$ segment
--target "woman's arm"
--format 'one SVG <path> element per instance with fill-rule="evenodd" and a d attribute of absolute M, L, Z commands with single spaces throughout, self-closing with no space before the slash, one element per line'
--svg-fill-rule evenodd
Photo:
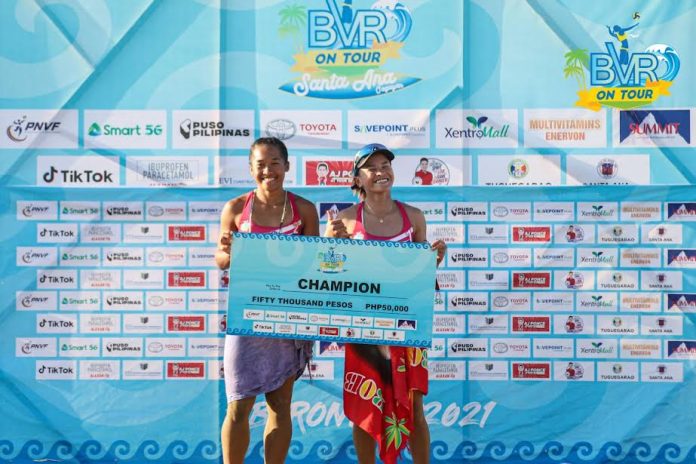
<path fill-rule="evenodd" d="M 348 230 L 348 222 L 354 221 L 356 206 L 352 206 L 339 212 L 336 216 L 329 216 L 328 219 L 325 231 L 325 237 L 334 238 L 352 238 Z"/>
<path fill-rule="evenodd" d="M 417 208 L 408 205 L 407 210 L 410 220 L 414 229 L 414 235 L 413 242 L 427 242 L 427 225 L 424 214 Z M 431 244 L 431 249 L 437 252 L 437 267 L 443 261 L 447 247 L 444 241 L 438 240 Z"/>
<path fill-rule="evenodd" d="M 296 195 L 295 197 L 300 216 L 302 221 L 303 229 L 302 235 L 309 236 L 319 236 L 319 218 L 314 204 L 307 200 Z"/>
<path fill-rule="evenodd" d="M 217 244 L 217 249 L 215 253 L 215 259 L 217 266 L 221 269 L 227 269 L 230 265 L 230 254 L 232 239 L 232 233 L 238 230 L 235 221 L 239 202 L 237 198 L 227 202 L 223 208 L 220 221 L 220 232 Z"/>

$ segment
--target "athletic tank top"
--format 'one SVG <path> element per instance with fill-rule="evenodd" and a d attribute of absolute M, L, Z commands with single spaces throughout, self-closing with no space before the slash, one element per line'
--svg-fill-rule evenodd
<path fill-rule="evenodd" d="M 254 191 L 251 191 L 247 196 L 240 220 L 239 231 L 251 233 L 275 233 L 292 235 L 301 233 L 303 224 L 296 204 L 294 195 L 290 192 L 287 192 L 288 200 L 292 214 L 290 223 L 279 227 L 271 227 L 258 225 L 252 222 L 251 213 L 252 205 L 254 197 Z"/>
<path fill-rule="evenodd" d="M 364 240 L 378 240 L 385 241 L 408 242 L 412 242 L 414 231 L 404 206 L 400 202 L 395 201 L 402 218 L 402 228 L 394 237 L 374 235 L 367 232 L 364 226 L 363 209 L 364 211 L 364 202 L 359 203 L 356 212 L 356 222 L 352 237 L 353 239 Z"/>

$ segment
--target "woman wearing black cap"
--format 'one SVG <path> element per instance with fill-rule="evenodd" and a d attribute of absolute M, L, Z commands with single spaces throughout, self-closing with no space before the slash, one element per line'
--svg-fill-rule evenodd
<path fill-rule="evenodd" d="M 428 463 L 430 438 L 428 427 L 423 411 L 423 395 L 427 394 L 428 386 L 427 355 L 424 349 L 406 347 L 347 344 L 346 351 L 343 398 L 345 415 L 353 422 L 353 438 L 360 464 L 375 463 L 375 439 L 378 443 L 381 459 L 388 464 L 394 463 L 408 442 L 415 463 Z M 394 181 L 394 172 L 391 165 L 394 155 L 385 145 L 371 143 L 358 151 L 354 158 L 352 188 L 363 201 L 342 211 L 327 224 L 326 236 L 330 237 L 374 240 L 426 242 L 426 224 L 424 215 L 419 209 L 392 199 L 391 192 Z M 358 378 L 373 381 L 382 397 L 378 399 L 364 400 L 352 387 Z M 445 242 L 438 240 L 431 246 L 437 253 L 437 263 L 442 262 L 446 249 Z"/>

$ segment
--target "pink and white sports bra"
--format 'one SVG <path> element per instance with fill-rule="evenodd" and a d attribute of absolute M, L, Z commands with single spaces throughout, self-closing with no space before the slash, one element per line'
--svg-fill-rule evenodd
<path fill-rule="evenodd" d="M 254 191 L 251 191 L 247 196 L 241 216 L 239 230 L 240 232 L 255 233 L 275 233 L 292 235 L 297 234 L 301 234 L 303 226 L 301 218 L 296 204 L 294 195 L 288 191 L 287 193 L 292 213 L 292 218 L 289 224 L 279 227 L 271 227 L 258 225 L 252 222 L 251 213 L 254 197 Z"/>
<path fill-rule="evenodd" d="M 403 205 L 399 202 L 395 201 L 402 217 L 402 228 L 395 236 L 381 236 L 368 233 L 365 228 L 363 215 L 364 209 L 364 202 L 359 203 L 356 212 L 356 224 L 351 238 L 359 240 L 378 240 L 385 241 L 408 242 L 413 241 L 414 230 Z"/>

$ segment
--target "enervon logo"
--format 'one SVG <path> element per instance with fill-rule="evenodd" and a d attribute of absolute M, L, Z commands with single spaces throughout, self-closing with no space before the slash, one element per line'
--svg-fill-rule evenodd
<path fill-rule="evenodd" d="M 280 10 L 279 35 L 293 40 L 297 51 L 291 71 L 300 73 L 300 77 L 281 86 L 281 90 L 300 96 L 334 99 L 350 99 L 367 97 L 397 91 L 421 80 L 398 73 L 383 70 L 389 60 L 400 58 L 400 50 L 413 27 L 411 13 L 402 3 L 358 0 L 354 3 L 373 4 L 369 9 L 358 9 L 351 1 L 325 0 L 327 9 L 309 9 L 299 4 L 289 5 Z M 303 49 L 306 37 L 308 50 Z"/>
<path fill-rule="evenodd" d="M 640 14 L 634 13 L 631 24 L 606 26 L 609 40 L 604 43 L 607 52 L 595 52 L 589 53 L 587 49 L 575 49 L 565 53 L 566 63 L 564 73 L 566 78 L 575 77 L 579 87 L 578 95 L 579 99 L 575 105 L 597 111 L 603 106 L 624 109 L 632 109 L 651 104 L 660 96 L 669 95 L 669 89 L 680 68 L 680 60 L 675 50 L 669 45 L 662 43 L 651 45 L 641 52 L 634 51 L 631 47 L 633 39 L 639 35 Z M 587 83 L 585 69 L 589 70 L 589 87 Z"/>
<path fill-rule="evenodd" d="M 651 144 L 662 145 L 678 145 L 691 143 L 690 110 L 656 110 L 643 110 L 621 111 L 619 115 L 619 131 L 620 143 L 630 142 L 647 141 Z"/>
<path fill-rule="evenodd" d="M 61 124 L 61 121 L 45 121 L 29 120 L 27 116 L 23 115 L 22 117 L 15 120 L 7 127 L 6 132 L 7 137 L 12 141 L 16 143 L 20 143 L 26 141 L 29 136 L 35 134 L 51 134 L 59 132 Z"/>

